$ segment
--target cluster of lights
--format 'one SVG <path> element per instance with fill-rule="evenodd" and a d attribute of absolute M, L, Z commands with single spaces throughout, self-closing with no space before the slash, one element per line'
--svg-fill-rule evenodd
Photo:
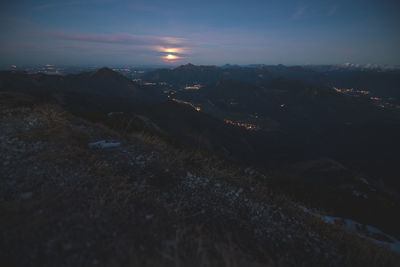
<path fill-rule="evenodd" d="M 187 86 L 183 89 L 188 90 L 198 90 L 202 87 L 201 86 L 200 84 L 196 84 L 191 86 Z"/>
<path fill-rule="evenodd" d="M 260 130 L 260 127 L 256 125 L 242 122 L 239 121 L 237 122 L 231 120 L 225 119 L 224 121 L 225 123 L 239 127 L 243 127 L 247 130 L 251 131 L 255 131 Z"/>
<path fill-rule="evenodd" d="M 374 103 L 378 106 L 382 108 L 388 108 L 400 110 L 400 105 L 396 105 L 388 102 L 385 102 L 382 98 L 376 97 L 370 97 L 370 100 L 374 101 Z"/>
<path fill-rule="evenodd" d="M 366 95 L 371 93 L 370 92 L 366 90 L 362 90 L 352 89 L 354 88 L 350 89 L 341 89 L 334 87 L 333 89 L 337 92 L 345 94 L 348 93 L 353 93 L 362 94 Z"/>
<path fill-rule="evenodd" d="M 200 107 L 198 107 L 189 102 L 173 98 L 172 101 L 183 104 L 188 105 L 197 111 L 200 111 L 201 110 Z"/>
<path fill-rule="evenodd" d="M 376 103 L 376 105 L 382 108 L 389 108 L 400 109 L 400 106 L 396 105 L 398 106 L 392 104 L 388 102 L 383 102 L 385 101 L 381 98 L 377 97 L 372 97 L 372 96 L 368 98 Z M 366 90 L 358 90 L 351 88 L 353 89 L 341 89 L 334 87 L 332 88 L 337 92 L 345 94 L 352 94 L 354 95 L 359 94 L 366 95 L 370 94 L 370 92 Z"/>

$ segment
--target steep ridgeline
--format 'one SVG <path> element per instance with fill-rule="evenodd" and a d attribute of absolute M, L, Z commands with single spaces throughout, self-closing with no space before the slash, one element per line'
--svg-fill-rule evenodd
<path fill-rule="evenodd" d="M 94 123 L 73 116 L 59 106 L 40 103 L 34 98 L 14 93 L 0 93 L 0 174 L 0 226 L 2 230 L 0 241 L 0 256 L 5 266 L 242 266 L 399 266 L 399 256 L 384 245 L 394 245 L 396 241 L 370 228 L 354 228 L 352 233 L 340 222 L 333 223 L 333 218 L 323 216 L 271 191 L 265 184 L 265 175 L 248 169 L 244 170 L 196 150 L 189 149 L 146 131 L 126 132 L 123 127 L 114 131 L 99 121 Z"/>

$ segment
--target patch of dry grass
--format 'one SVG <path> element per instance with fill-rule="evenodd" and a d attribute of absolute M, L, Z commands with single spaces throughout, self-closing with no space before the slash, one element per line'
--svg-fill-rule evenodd
<path fill-rule="evenodd" d="M 14 136 L 28 143 L 39 140 L 46 141 L 45 146 L 33 161 L 24 161 L 24 167 L 38 166 L 39 170 L 30 172 L 30 177 L 19 177 L 19 183 L 29 183 L 34 194 L 30 199 L 12 198 L 0 202 L 0 227 L 2 231 L 0 238 L 0 255 L 5 266 L 216 266 L 283 266 L 279 256 L 273 255 L 259 244 L 244 245 L 248 241 L 242 233 L 231 232 L 229 226 L 217 221 L 210 228 L 189 218 L 182 210 L 186 199 L 169 199 L 160 197 L 165 189 L 157 183 L 144 186 L 136 184 L 119 174 L 119 170 L 100 157 L 99 151 L 88 149 L 87 143 L 95 138 L 113 137 L 134 144 L 145 151 L 158 153 L 157 162 L 161 167 L 169 169 L 171 178 L 155 173 L 161 179 L 169 179 L 185 176 L 189 171 L 208 178 L 242 187 L 249 196 L 260 203 L 277 205 L 290 216 L 304 222 L 307 228 L 334 242 L 344 256 L 344 266 L 395 266 L 399 258 L 387 249 L 378 247 L 367 240 L 359 238 L 339 226 L 327 225 L 320 220 L 299 210 L 293 202 L 285 196 L 273 193 L 257 175 L 246 175 L 241 168 L 210 155 L 182 146 L 171 145 L 168 140 L 147 132 L 121 133 L 110 129 L 99 123 L 92 123 L 73 117 L 58 107 L 50 105 L 35 105 L 19 113 L 40 118 L 39 123 L 27 131 L 16 132 Z M 69 181 L 61 187 L 58 181 Z M 132 171 L 132 176 L 144 174 Z M 83 125 L 76 130 L 73 125 Z M 46 173 L 40 172 L 40 168 L 45 168 Z M 76 177 L 72 177 L 73 171 L 78 173 Z"/>

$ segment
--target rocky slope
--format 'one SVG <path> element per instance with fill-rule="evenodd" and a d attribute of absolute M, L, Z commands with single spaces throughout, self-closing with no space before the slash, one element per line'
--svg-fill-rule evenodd
<path fill-rule="evenodd" d="M 349 232 L 339 225 L 325 224 L 321 218 L 308 212 L 283 196 L 272 192 L 265 185 L 265 176 L 250 170 L 245 171 L 215 158 L 192 149 L 170 143 L 162 138 L 142 132 L 115 131 L 99 123 L 92 123 L 73 116 L 58 106 L 43 104 L 26 95 L 2 92 L 0 96 L 0 228 L 0 257 L 6 266 L 251 266 L 394 266 L 399 262 L 399 256 L 387 249 Z M 112 147 L 88 145 L 101 140 L 115 143 Z"/>

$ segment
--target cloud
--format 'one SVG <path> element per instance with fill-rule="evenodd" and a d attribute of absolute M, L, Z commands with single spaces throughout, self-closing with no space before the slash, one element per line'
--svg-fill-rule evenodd
<path fill-rule="evenodd" d="M 152 59 L 160 61 L 173 63 L 188 57 L 192 53 L 196 45 L 195 43 L 183 38 L 167 36 L 141 35 L 126 33 L 104 34 L 80 33 L 52 32 L 45 32 L 41 35 L 47 39 L 55 41 L 53 48 L 70 51 L 76 53 L 81 53 L 83 52 L 91 54 L 123 55 L 130 58 L 134 55 L 146 55 L 148 59 Z"/>
<path fill-rule="evenodd" d="M 127 33 L 107 34 L 72 33 L 52 32 L 48 32 L 44 34 L 49 38 L 52 39 L 67 41 L 90 43 L 105 44 L 124 46 L 134 49 L 140 49 L 168 53 L 186 54 L 190 52 L 191 48 L 194 44 L 183 38 L 161 36 L 139 35 Z"/>
<path fill-rule="evenodd" d="M 46 34 L 47 36 L 54 39 L 73 41 L 84 42 L 104 43 L 113 44 L 117 44 L 137 46 L 149 46 L 160 47 L 183 48 L 191 44 L 185 38 L 166 37 L 154 36 L 142 35 L 138 35 L 126 33 L 108 34 L 88 34 L 86 33 L 82 34 L 78 33 L 65 33 L 51 32 Z"/>
<path fill-rule="evenodd" d="M 110 3 L 114 1 L 115 0 L 82 0 L 78 1 L 66 1 L 54 2 L 38 5 L 33 7 L 34 10 L 41 10 L 51 8 L 58 8 L 68 6 L 76 6 L 88 4 L 105 3 Z"/>

